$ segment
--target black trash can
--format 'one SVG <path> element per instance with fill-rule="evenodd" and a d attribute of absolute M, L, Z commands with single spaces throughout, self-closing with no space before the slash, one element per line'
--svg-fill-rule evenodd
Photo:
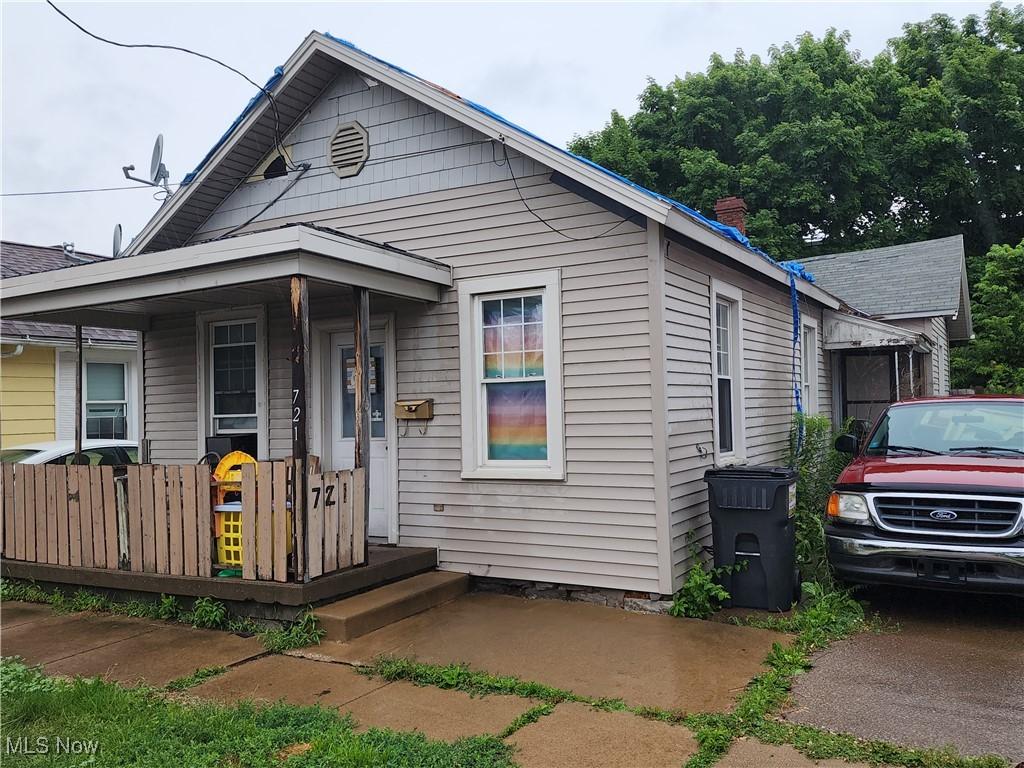
<path fill-rule="evenodd" d="M 790 609 L 800 587 L 795 562 L 795 534 L 793 513 L 796 496 L 796 470 L 784 467 L 744 466 L 708 470 L 704 475 L 709 488 L 715 567 L 730 566 L 746 560 L 747 566 L 735 572 L 722 575 L 721 582 L 732 598 L 726 605 L 781 611 Z"/>

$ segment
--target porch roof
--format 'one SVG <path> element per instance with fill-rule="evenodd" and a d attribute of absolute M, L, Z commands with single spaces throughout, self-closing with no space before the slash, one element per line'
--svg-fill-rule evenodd
<path fill-rule="evenodd" d="M 910 347 L 923 352 L 930 351 L 930 346 L 921 335 L 911 331 L 874 320 L 849 314 L 831 312 L 827 312 L 824 319 L 823 346 L 826 350 L 844 350 Z"/>
<path fill-rule="evenodd" d="M 312 284 L 363 286 L 371 291 L 421 301 L 439 301 L 442 290 L 453 285 L 451 267 L 421 256 L 325 228 L 299 224 L 131 257 L 81 265 L 74 269 L 14 277 L 2 280 L 4 318 L 28 318 L 49 322 L 79 323 L 111 328 L 147 329 L 149 315 L 201 308 L 205 305 L 236 306 L 259 303 L 262 293 L 294 275 L 306 276 Z"/>

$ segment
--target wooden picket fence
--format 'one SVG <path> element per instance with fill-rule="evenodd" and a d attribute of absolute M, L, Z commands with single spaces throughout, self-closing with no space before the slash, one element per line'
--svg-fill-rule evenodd
<path fill-rule="evenodd" d="M 0 495 L 3 507 L 2 553 L 6 559 L 88 568 L 120 569 L 140 573 L 206 577 L 213 576 L 214 533 L 210 467 L 205 465 L 130 465 L 124 468 L 80 466 L 0 464 Z M 302 476 L 302 463 L 285 460 L 242 466 L 242 579 L 286 582 L 290 577 L 303 581 L 366 562 L 364 508 L 361 495 L 352 492 L 365 469 L 306 474 L 306 512 L 292 490 L 295 476 Z"/>

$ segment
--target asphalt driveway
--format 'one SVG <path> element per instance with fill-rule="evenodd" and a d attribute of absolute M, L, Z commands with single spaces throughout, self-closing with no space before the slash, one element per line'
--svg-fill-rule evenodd
<path fill-rule="evenodd" d="M 940 747 L 951 744 L 964 754 L 996 753 L 1008 759 L 1012 766 L 1024 760 L 1024 599 L 922 591 L 878 587 L 860 593 L 883 618 L 900 623 L 900 632 L 862 633 L 835 645 L 818 655 L 813 669 L 795 680 L 795 706 L 785 716 L 792 721 L 913 746 Z"/>

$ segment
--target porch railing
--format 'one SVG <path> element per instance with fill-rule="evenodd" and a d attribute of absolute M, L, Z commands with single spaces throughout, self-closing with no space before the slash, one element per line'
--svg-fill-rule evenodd
<path fill-rule="evenodd" d="M 0 497 L 2 501 L 2 553 L 6 559 L 56 565 L 182 576 L 212 577 L 218 569 L 216 554 L 217 512 L 212 499 L 216 484 L 207 465 L 177 465 L 81 466 L 0 464 Z M 240 493 L 241 579 L 269 581 L 305 581 L 366 562 L 362 495 L 354 493 L 365 469 L 303 474 L 301 462 L 286 460 L 243 466 Z M 306 497 L 293 493 L 295 475 L 306 478 Z"/>

